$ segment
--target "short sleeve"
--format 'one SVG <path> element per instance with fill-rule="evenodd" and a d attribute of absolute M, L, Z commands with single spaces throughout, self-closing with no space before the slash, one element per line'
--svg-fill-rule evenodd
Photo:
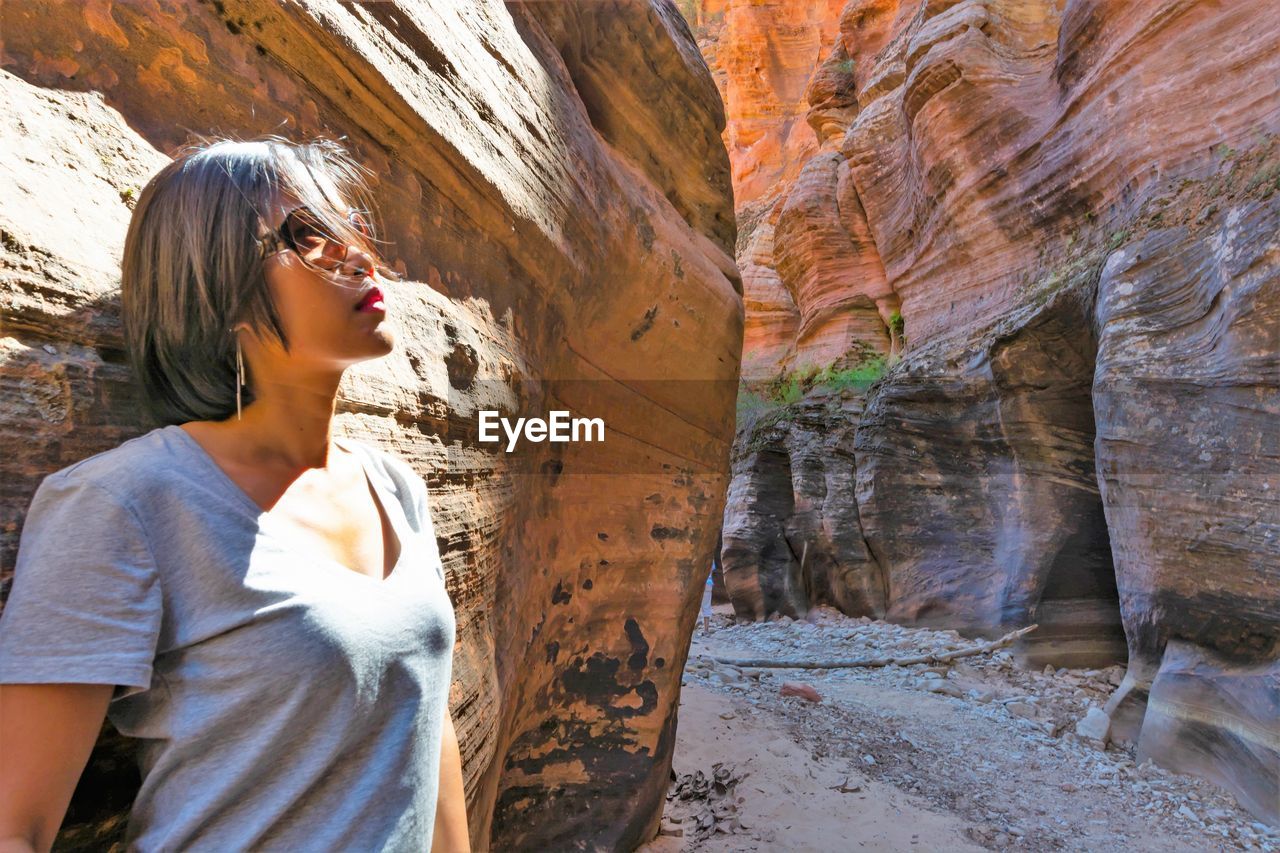
<path fill-rule="evenodd" d="M 152 553 L 138 517 L 104 488 L 67 472 L 57 472 L 44 478 L 34 495 L 23 526 L 11 590 L 0 618 L 0 683 L 88 683 L 117 685 L 116 699 L 149 688 L 162 618 L 162 596 Z"/>

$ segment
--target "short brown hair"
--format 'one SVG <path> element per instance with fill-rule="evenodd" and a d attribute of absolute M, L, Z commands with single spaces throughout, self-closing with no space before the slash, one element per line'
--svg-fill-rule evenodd
<path fill-rule="evenodd" d="M 269 205 L 283 193 L 308 206 L 331 234 L 378 254 L 348 222 L 339 202 L 369 211 L 368 170 L 354 161 L 338 143 L 324 138 L 300 144 L 275 135 L 248 140 L 222 138 L 188 146 L 147 184 L 138 197 L 123 249 L 121 291 L 124 335 L 130 361 L 151 414 L 161 424 L 224 419 L 236 411 L 235 325 L 241 322 L 289 347 L 264 277 L 259 239 Z M 342 198 L 332 198 L 319 177 L 327 178 Z M 242 399 L 252 401 L 252 379 L 247 377 Z"/>

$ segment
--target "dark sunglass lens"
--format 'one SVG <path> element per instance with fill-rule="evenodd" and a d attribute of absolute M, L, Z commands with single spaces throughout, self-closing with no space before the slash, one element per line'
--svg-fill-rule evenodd
<path fill-rule="evenodd" d="M 307 263 L 322 269 L 329 270 L 338 267 L 345 258 L 346 252 L 337 241 L 329 239 L 322 226 L 307 209 L 301 208 L 291 212 L 283 225 L 292 249 Z"/>
<path fill-rule="evenodd" d="M 297 208 L 288 215 L 280 230 L 286 242 L 307 265 L 329 272 L 339 270 L 348 257 L 350 248 L 343 240 L 331 236 L 315 215 L 308 208 Z M 363 238 L 371 242 L 373 238 L 372 228 L 364 213 L 352 209 L 348 215 L 348 224 Z"/>
<path fill-rule="evenodd" d="M 285 221 L 285 231 L 295 250 L 305 254 L 316 250 L 327 240 L 315 220 L 307 213 L 300 211 L 293 211 Z"/>

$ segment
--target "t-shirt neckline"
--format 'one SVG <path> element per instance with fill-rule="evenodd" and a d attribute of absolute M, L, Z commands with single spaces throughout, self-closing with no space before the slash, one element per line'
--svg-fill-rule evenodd
<path fill-rule="evenodd" d="M 371 471 L 364 451 L 344 438 L 336 436 L 331 440 L 345 447 L 355 455 L 368 483 L 375 491 L 399 542 L 399 551 L 397 560 L 385 577 L 379 578 L 357 571 L 323 554 L 308 551 L 309 555 L 348 574 L 363 578 L 375 584 L 385 584 L 395 578 L 406 558 L 411 540 L 399 523 L 391 507 L 392 502 Z M 170 424 L 164 429 L 177 431 L 185 443 L 240 505 L 251 514 L 261 529 L 285 545 L 295 547 L 294 543 L 275 534 L 268 528 L 274 523 L 269 515 L 237 484 L 223 470 L 196 439 L 176 424 Z"/>

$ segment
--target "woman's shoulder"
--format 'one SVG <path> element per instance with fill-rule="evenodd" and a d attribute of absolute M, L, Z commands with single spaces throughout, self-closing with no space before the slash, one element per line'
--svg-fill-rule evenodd
<path fill-rule="evenodd" d="M 28 554 L 44 546 L 43 541 L 50 540 L 54 547 L 70 547 L 76 543 L 95 543 L 82 548 L 86 553 L 99 552 L 111 546 L 132 547 L 146 526 L 141 519 L 151 517 L 158 507 L 171 507 L 184 488 L 174 472 L 180 469 L 166 444 L 173 437 L 160 428 L 126 440 L 114 447 L 92 454 L 45 475 L 36 486 L 24 515 L 22 543 Z"/>
<path fill-rule="evenodd" d="M 159 427 L 145 433 L 128 439 L 116 446 L 96 453 L 69 464 L 47 475 L 45 481 L 84 484 L 96 487 L 120 499 L 126 499 L 130 496 L 155 484 L 155 478 L 173 470 L 172 457 L 174 451 L 172 427 Z"/>

